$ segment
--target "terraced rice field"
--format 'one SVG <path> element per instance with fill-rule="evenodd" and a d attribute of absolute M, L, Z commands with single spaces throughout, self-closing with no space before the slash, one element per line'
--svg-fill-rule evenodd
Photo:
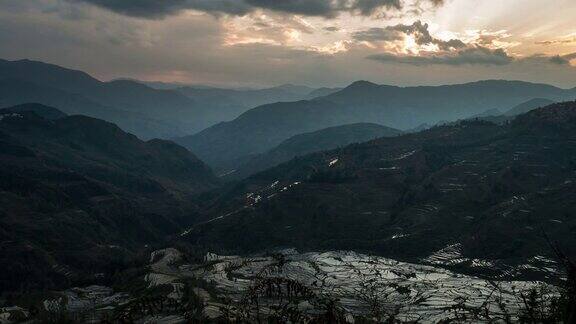
<path fill-rule="evenodd" d="M 438 267 L 400 262 L 389 259 L 369 256 L 352 252 L 334 252 L 301 254 L 288 251 L 283 254 L 281 263 L 275 257 L 259 257 L 251 258 L 210 256 L 212 264 L 209 268 L 196 268 L 192 273 L 215 285 L 219 295 L 240 303 L 259 280 L 267 278 L 282 278 L 296 281 L 311 289 L 318 295 L 335 300 L 350 315 L 370 315 L 376 302 L 386 312 L 394 312 L 398 320 L 433 322 L 460 317 L 464 315 L 470 316 L 475 310 L 482 309 L 487 310 L 495 317 L 504 317 L 506 312 L 516 313 L 521 306 L 520 293 L 537 287 L 553 292 L 553 287 L 539 282 L 526 282 L 520 281 L 494 282 L 478 278 L 454 273 Z M 302 311 L 314 312 L 309 303 L 303 301 L 297 306 Z M 457 252 L 458 246 L 452 246 L 443 252 Z M 273 300 L 261 302 L 268 305 L 275 304 Z M 435 255 L 431 259 L 440 261 L 440 255 Z M 503 303 L 507 306 L 505 311 L 498 306 Z M 188 265 L 182 268 L 192 269 Z"/>

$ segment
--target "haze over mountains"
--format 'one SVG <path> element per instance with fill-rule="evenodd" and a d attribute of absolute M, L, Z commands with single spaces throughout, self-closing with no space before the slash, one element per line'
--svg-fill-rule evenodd
<path fill-rule="evenodd" d="M 272 148 L 292 136 L 302 133 L 345 124 L 371 122 L 404 130 L 415 128 L 424 123 L 435 124 L 441 121 L 463 119 L 483 112 L 489 109 L 499 109 L 504 111 L 534 98 L 547 98 L 554 101 L 570 100 L 576 98 L 576 89 L 566 90 L 547 85 L 522 82 L 493 80 L 457 85 L 430 87 L 406 87 L 382 86 L 363 81 L 356 82 L 344 89 L 329 95 L 311 100 L 288 103 L 277 103 L 258 107 L 246 112 L 234 120 L 213 126 L 197 134 L 175 140 L 195 152 L 198 156 L 216 169 L 234 169 L 244 162 L 252 155 L 261 153 Z"/>
<path fill-rule="evenodd" d="M 270 103 L 281 102 L 289 102 L 304 99 L 313 98 L 337 91 L 337 89 L 315 89 L 302 86 L 286 85 L 264 89 L 257 89 L 253 90 L 249 89 L 242 90 L 214 88 L 180 87 L 174 90 L 196 101 L 201 105 L 205 105 L 211 107 L 211 112 L 206 124 L 211 125 L 223 121 L 228 121 L 238 116 L 251 108 Z"/>
<path fill-rule="evenodd" d="M 157 137 L 167 138 L 195 133 L 218 122 L 230 120 L 253 106 L 271 102 L 295 100 L 306 97 L 315 89 L 295 86 L 283 86 L 269 89 L 257 90 L 200 89 L 184 88 L 165 90 L 154 89 L 139 82 L 128 80 L 116 80 L 108 82 L 102 82 L 81 71 L 72 70 L 49 64 L 28 60 L 12 61 L 0 60 L 0 106 L 4 107 L 29 102 L 36 102 L 55 106 L 70 114 L 84 114 L 116 123 L 124 129 L 146 139 Z"/>

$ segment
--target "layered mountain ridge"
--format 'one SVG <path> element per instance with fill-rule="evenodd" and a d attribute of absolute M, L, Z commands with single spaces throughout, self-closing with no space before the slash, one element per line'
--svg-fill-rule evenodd
<path fill-rule="evenodd" d="M 57 107 L 70 114 L 82 114 L 116 123 L 126 130 L 146 139 L 158 137 L 167 138 L 192 134 L 219 122 L 231 120 L 252 107 L 273 102 L 298 100 L 308 96 L 315 89 L 290 85 L 260 90 L 202 89 L 186 87 L 171 89 L 155 89 L 137 81 L 123 79 L 103 82 L 84 72 L 36 61 L 26 60 L 10 61 L 0 59 L 0 108 L 30 102 L 36 102 Z"/>
<path fill-rule="evenodd" d="M 240 179 L 264 170 L 270 168 L 299 156 L 303 156 L 311 153 L 333 149 L 346 146 L 353 143 L 365 142 L 376 138 L 396 136 L 403 133 L 399 130 L 375 124 L 367 123 L 359 123 L 357 124 L 346 125 L 331 127 L 313 132 L 296 135 L 284 141 L 274 148 L 269 151 L 254 157 L 229 175 L 229 178 Z"/>
<path fill-rule="evenodd" d="M 448 257 L 445 264 L 474 269 L 473 260 L 487 260 L 495 266 L 475 270 L 503 274 L 508 268 L 536 255 L 550 255 L 551 249 L 543 233 L 558 243 L 567 255 L 574 256 L 576 223 L 572 215 L 576 194 L 576 152 L 574 144 L 576 140 L 576 102 L 565 102 L 534 110 L 507 124 L 499 125 L 484 121 L 463 121 L 452 125 L 438 126 L 419 133 L 375 140 L 296 159 L 250 177 L 227 191 L 204 212 L 205 224 L 200 223 L 185 232 L 191 243 L 204 245 L 217 242 L 228 251 L 246 252 L 281 247 L 294 247 L 306 251 L 349 249 L 409 260 L 424 260 L 451 246 L 457 246 L 452 262 Z"/>
<path fill-rule="evenodd" d="M 359 81 L 333 94 L 307 101 L 271 104 L 258 107 L 248 111 L 232 121 L 212 126 L 197 134 L 176 139 L 177 142 L 195 152 L 202 159 L 214 168 L 225 170 L 235 169 L 254 155 L 259 154 L 271 149 L 285 140 L 298 134 L 346 124 L 369 122 L 400 129 L 411 129 L 425 123 L 435 124 L 441 121 L 452 121 L 469 117 L 493 108 L 503 111 L 537 97 L 557 101 L 576 99 L 576 92 L 547 85 L 515 81 L 489 80 L 458 85 L 415 87 L 403 87 L 379 85 L 365 81 Z"/>

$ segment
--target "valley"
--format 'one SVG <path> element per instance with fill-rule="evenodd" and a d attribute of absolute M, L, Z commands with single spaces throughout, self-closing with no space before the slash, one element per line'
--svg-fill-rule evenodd
<path fill-rule="evenodd" d="M 119 323 L 258 322 L 392 323 L 483 322 L 554 322 L 571 312 L 576 252 L 576 103 L 574 90 L 517 81 L 484 81 L 439 87 L 395 87 L 359 81 L 340 89 L 288 85 L 256 90 L 180 87 L 157 89 L 136 80 L 100 81 L 84 73 L 38 62 L 2 61 L 0 65 L 0 306 L 0 323 Z"/>

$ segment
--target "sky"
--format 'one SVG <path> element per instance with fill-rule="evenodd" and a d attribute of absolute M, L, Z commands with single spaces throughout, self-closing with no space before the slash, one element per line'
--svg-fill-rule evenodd
<path fill-rule="evenodd" d="M 9 60 L 34 59 L 85 71 L 104 81 L 124 77 L 152 81 L 228 86 L 262 87 L 289 83 L 320 87 L 344 86 L 356 80 L 366 80 L 382 84 L 411 86 L 461 83 L 485 79 L 505 79 L 547 83 L 567 88 L 576 87 L 576 0 L 235 0 L 0 0 L 0 58 Z"/>

